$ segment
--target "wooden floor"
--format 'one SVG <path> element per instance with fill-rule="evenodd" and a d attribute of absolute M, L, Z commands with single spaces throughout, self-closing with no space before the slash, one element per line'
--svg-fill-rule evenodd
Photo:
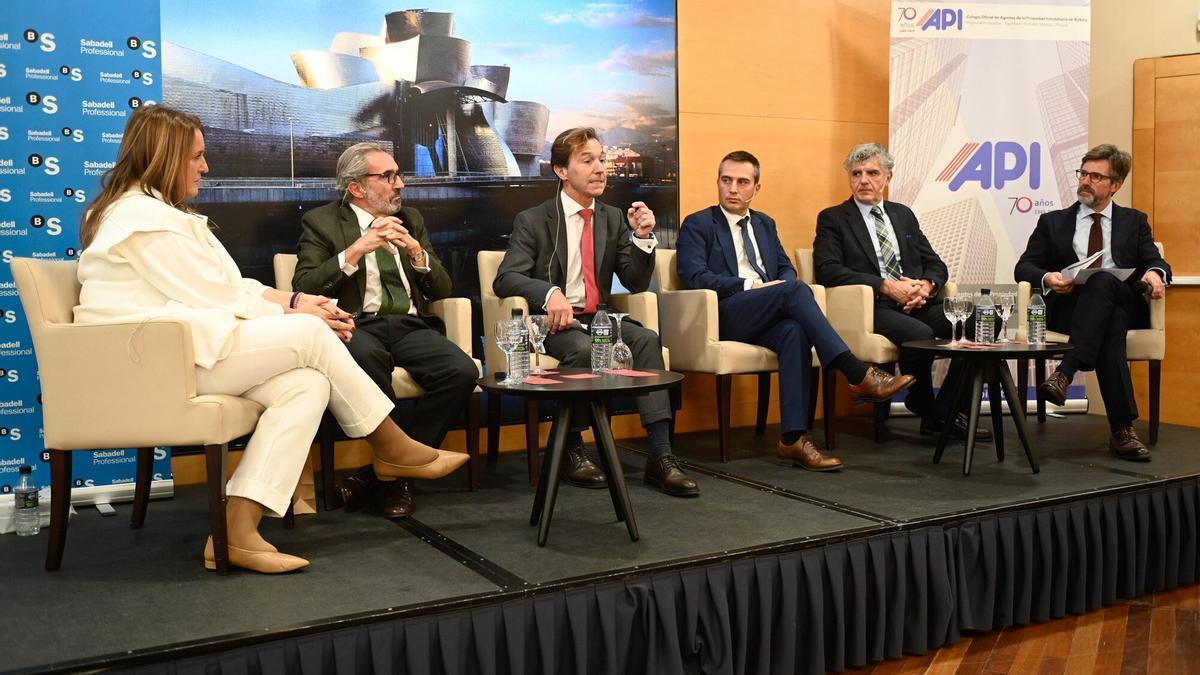
<path fill-rule="evenodd" d="M 845 672 L 858 674 L 910 673 L 965 674 L 1029 673 L 1033 674 L 1096 673 L 1200 674 L 1200 584 L 1108 607 L 1089 614 L 979 635 L 966 636 L 957 643 L 921 657 L 912 656 Z"/>

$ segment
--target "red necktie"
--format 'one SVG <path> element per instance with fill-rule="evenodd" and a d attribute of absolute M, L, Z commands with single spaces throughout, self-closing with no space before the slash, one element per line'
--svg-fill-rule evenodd
<path fill-rule="evenodd" d="M 1093 223 L 1090 230 L 1088 242 L 1088 257 L 1102 250 L 1103 246 L 1102 228 L 1101 226 L 1102 214 L 1098 213 L 1092 213 Z M 1101 267 L 1103 256 L 1090 263 L 1089 268 L 1097 268 Z"/>
<path fill-rule="evenodd" d="M 580 250 L 583 278 L 585 289 L 585 306 L 580 314 L 595 314 L 600 294 L 596 280 L 595 265 L 593 226 L 592 220 L 593 214 L 593 209 L 582 209 L 579 213 L 583 219 L 583 225 L 580 244 Z"/>

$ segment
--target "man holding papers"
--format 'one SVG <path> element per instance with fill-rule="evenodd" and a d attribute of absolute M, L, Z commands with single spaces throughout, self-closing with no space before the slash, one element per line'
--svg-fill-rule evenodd
<path fill-rule="evenodd" d="M 1146 214 L 1114 204 L 1111 198 L 1121 187 L 1131 167 L 1131 155 L 1105 143 L 1087 151 L 1079 171 L 1078 201 L 1068 208 L 1041 215 L 1015 270 L 1016 281 L 1028 281 L 1035 291 L 1046 294 L 1049 329 L 1069 334 L 1073 349 L 1038 390 L 1048 400 L 1058 405 L 1065 403 L 1067 386 L 1076 371 L 1096 371 L 1111 430 L 1109 447 L 1119 458 L 1148 462 L 1150 453 L 1131 427 L 1138 415 L 1126 355 L 1126 330 L 1150 325 L 1147 298 L 1161 298 L 1171 278 L 1170 268 L 1157 250 Z"/>

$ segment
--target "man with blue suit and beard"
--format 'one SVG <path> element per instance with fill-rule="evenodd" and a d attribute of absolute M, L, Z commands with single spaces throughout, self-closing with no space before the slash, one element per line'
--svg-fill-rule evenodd
<path fill-rule="evenodd" d="M 694 289 L 712 289 L 718 296 L 720 339 L 765 346 L 778 354 L 780 387 L 781 435 L 775 455 L 810 471 L 840 470 L 842 461 L 822 454 L 807 432 L 810 422 L 808 415 L 810 352 L 814 347 L 823 366 L 836 368 L 848 377 L 854 397 L 868 401 L 885 401 L 912 384 L 912 375 L 893 376 L 859 361 L 827 321 L 808 286 L 797 280 L 796 272 L 779 239 L 774 220 L 748 206 L 761 188 L 759 160 L 747 151 L 734 151 L 725 156 L 718 167 L 718 204 L 689 215 L 682 224 L 677 244 L 677 269 L 683 284 Z"/>

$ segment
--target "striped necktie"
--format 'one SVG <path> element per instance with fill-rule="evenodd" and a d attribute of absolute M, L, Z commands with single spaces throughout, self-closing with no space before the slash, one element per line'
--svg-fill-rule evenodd
<path fill-rule="evenodd" d="M 875 221 L 875 229 L 887 278 L 894 280 L 900 279 L 902 275 L 902 270 L 898 260 L 896 245 L 892 240 L 892 231 L 885 221 L 880 207 L 876 205 L 871 208 L 871 214 Z"/>

